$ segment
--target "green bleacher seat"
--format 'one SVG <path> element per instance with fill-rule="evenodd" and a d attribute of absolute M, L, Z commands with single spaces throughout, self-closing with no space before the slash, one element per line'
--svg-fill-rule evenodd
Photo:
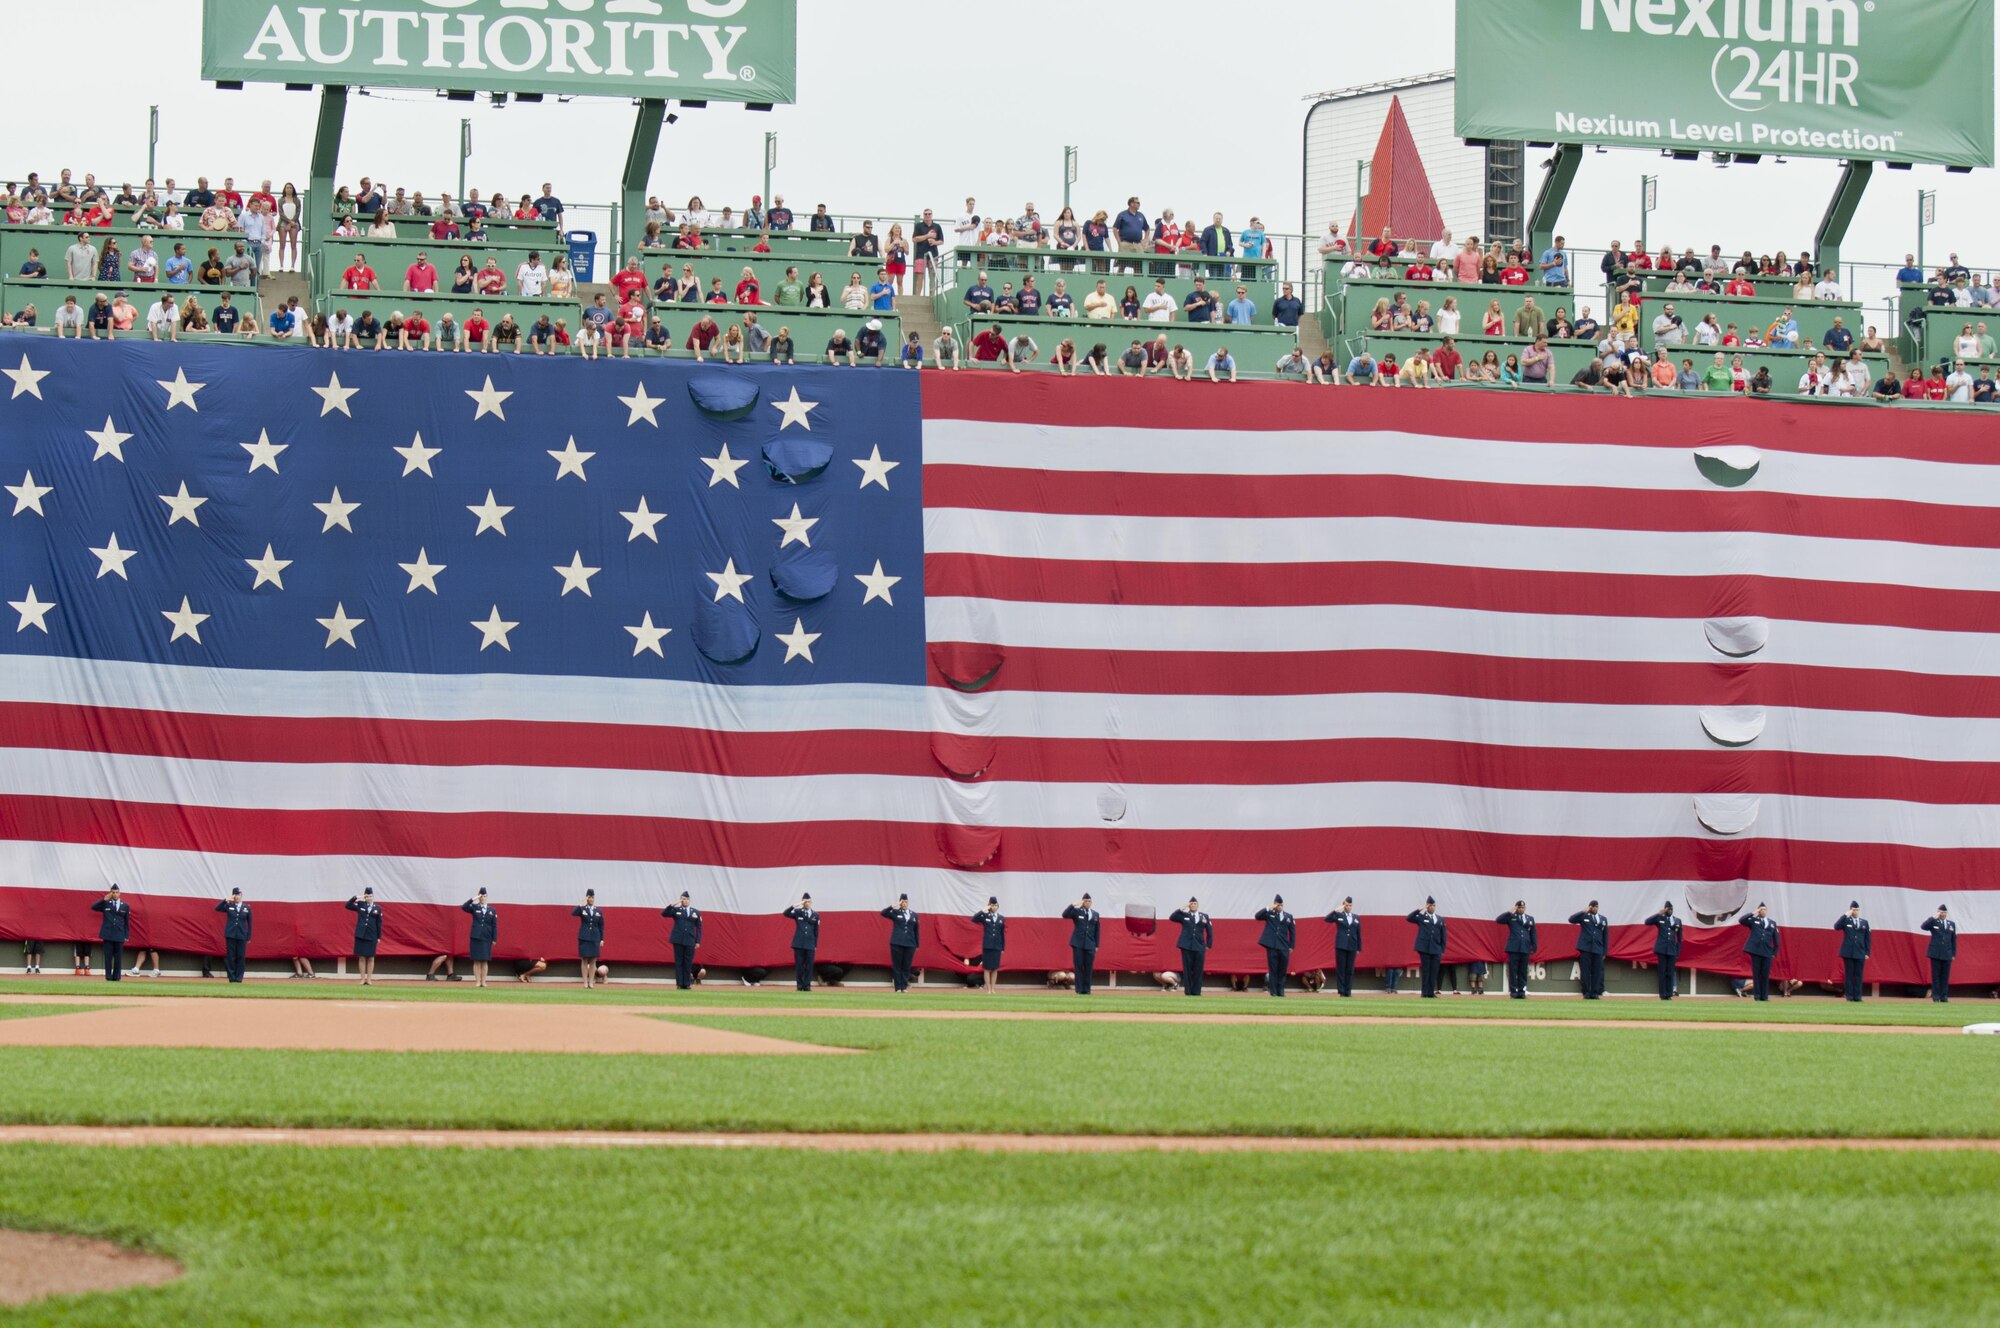
<path fill-rule="evenodd" d="M 448 291 L 460 255 L 472 257 L 475 268 L 483 268 L 488 258 L 497 259 L 510 293 L 517 289 L 516 271 L 531 253 L 538 253 L 545 268 L 559 255 L 567 257 L 567 250 L 516 242 L 471 245 L 463 242 L 433 243 L 427 240 L 349 239 L 315 246 L 319 257 L 316 272 L 317 293 L 339 294 L 341 277 L 356 253 L 365 254 L 385 292 L 400 292 L 408 268 L 420 253 L 426 254 L 438 270 L 440 287 Z"/>
<path fill-rule="evenodd" d="M 1154 277 L 1166 277 L 1169 291 L 1179 299 L 1192 287 L 1193 277 L 1202 276 L 1212 288 L 1223 282 L 1250 286 L 1252 299 L 1266 307 L 1276 290 L 1278 264 L 1274 259 L 1208 258 L 1199 254 L 1151 255 L 1062 251 L 1039 247 L 957 245 L 947 260 L 959 284 L 970 284 L 979 270 L 991 274 L 997 290 L 1000 280 L 1018 280 L 1021 273 L 1035 272 L 1038 285 L 1048 290 L 1058 276 L 1068 280 L 1072 291 L 1081 296 L 1099 276 L 1108 279 L 1113 294 L 1120 294 L 1126 284 L 1136 285 L 1142 295 L 1151 290 Z"/>
<path fill-rule="evenodd" d="M 1353 337 L 1370 332 L 1370 317 L 1378 300 L 1393 300 L 1397 293 L 1404 293 L 1411 308 L 1428 301 L 1434 314 L 1447 299 L 1456 298 L 1463 332 L 1480 335 L 1489 301 L 1499 300 L 1505 325 L 1511 333 L 1516 315 L 1531 298 L 1546 317 L 1564 310 L 1573 320 L 1581 314 L 1574 289 L 1568 287 L 1535 285 L 1519 286 L 1465 285 L 1453 282 L 1413 282 L 1397 279 L 1342 279 L 1337 265 L 1329 264 L 1326 271 L 1327 287 L 1335 293 L 1322 302 L 1321 326 L 1330 345 L 1342 336 Z M 1607 321 L 1608 307 L 1600 300 L 1586 299 L 1584 304 L 1600 322 Z"/>
<path fill-rule="evenodd" d="M 57 227 L 0 225 L 0 274 L 15 275 L 27 260 L 29 251 L 34 248 L 53 277 L 64 273 L 64 252 L 74 241 L 76 230 Z M 116 227 L 90 230 L 92 243 L 102 248 L 105 236 L 116 237 L 121 250 L 127 254 L 140 247 L 142 239 L 150 235 L 164 265 L 176 242 L 185 243 L 187 255 L 198 264 L 212 245 L 221 257 L 233 253 L 235 241 L 242 239 L 241 232 L 176 231 Z"/>
<path fill-rule="evenodd" d="M 497 325 L 509 313 L 525 329 L 544 313 L 564 320 L 573 333 L 582 307 L 577 301 L 525 300 L 515 296 L 494 298 L 443 293 L 416 293 L 384 290 L 371 292 L 330 291 L 313 296 L 314 309 L 331 317 L 340 308 L 358 318 L 362 311 L 372 309 L 378 319 L 386 321 L 394 310 L 408 314 L 418 308 L 434 326 L 447 310 L 461 325 L 476 308 L 491 324 Z"/>
<path fill-rule="evenodd" d="M 1164 331 L 1170 345 L 1184 345 L 1200 366 L 1216 348 L 1226 346 L 1239 365 L 1239 372 L 1265 373 L 1297 342 L 1293 329 L 1268 325 L 1238 326 L 1215 323 L 1208 324 L 1133 322 L 1011 315 L 981 315 L 950 319 L 968 360 L 974 334 L 998 324 L 1010 338 L 1024 332 L 1036 342 L 1044 359 L 1065 336 L 1075 341 L 1080 355 L 1101 342 L 1113 358 L 1125 352 L 1132 341 L 1151 342 Z"/>
<path fill-rule="evenodd" d="M 242 312 L 255 315 L 261 327 L 264 311 L 256 291 L 229 286 L 192 286 L 145 285 L 123 282 L 73 282 L 57 277 L 36 280 L 8 276 L 0 280 L 0 312 L 10 317 L 20 314 L 29 303 L 35 305 L 39 327 L 52 327 L 54 312 L 63 305 L 66 295 L 76 295 L 78 304 L 88 309 L 100 292 L 113 299 L 122 291 L 139 310 L 138 325 L 142 335 L 146 311 L 167 291 L 173 292 L 179 306 L 192 294 L 203 311 L 211 317 L 225 291 L 231 295 L 231 304 Z"/>

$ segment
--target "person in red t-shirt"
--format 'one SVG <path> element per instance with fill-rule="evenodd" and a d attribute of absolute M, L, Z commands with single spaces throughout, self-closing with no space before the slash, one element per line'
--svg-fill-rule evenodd
<path fill-rule="evenodd" d="M 461 232 L 454 216 L 447 212 L 438 216 L 431 225 L 430 230 L 431 238 L 436 241 L 454 241 L 461 238 Z"/>
<path fill-rule="evenodd" d="M 1947 381 L 1941 368 L 1933 368 L 1925 381 L 1925 398 L 1932 401 L 1945 401 L 1948 394 Z"/>
<path fill-rule="evenodd" d="M 1368 252 L 1373 256 L 1380 259 L 1392 258 L 1399 250 L 1399 245 L 1390 237 L 1390 228 L 1385 226 L 1377 239 L 1369 243 Z"/>
<path fill-rule="evenodd" d="M 625 268 L 615 274 L 610 281 L 621 302 L 640 299 L 648 284 L 640 258 L 631 258 Z"/>
<path fill-rule="evenodd" d="M 1432 375 L 1439 379 L 1447 381 L 1455 380 L 1463 361 L 1452 338 L 1446 338 L 1440 348 L 1433 352 L 1431 357 Z"/>
<path fill-rule="evenodd" d="M 706 314 L 690 329 L 684 348 L 695 351 L 698 360 L 705 359 L 709 349 L 720 334 L 720 328 L 711 315 Z"/>
<path fill-rule="evenodd" d="M 399 337 L 399 349 L 431 350 L 431 326 L 420 312 L 414 312 L 404 320 Z"/>
<path fill-rule="evenodd" d="M 377 289 L 378 285 L 377 274 L 366 262 L 365 255 L 357 253 L 353 263 L 343 274 L 344 289 L 351 291 L 367 291 Z"/>
<path fill-rule="evenodd" d="M 623 324 L 628 345 L 642 343 L 647 320 L 645 307 L 636 300 L 627 300 L 620 308 L 617 321 Z"/>
<path fill-rule="evenodd" d="M 1008 337 L 1000 325 L 995 324 L 991 329 L 979 332 L 973 337 L 973 359 L 983 362 L 995 362 L 1005 358 L 1007 351 Z"/>
<path fill-rule="evenodd" d="M 483 344 L 490 326 L 480 310 L 475 308 L 464 324 L 464 334 L 469 347 L 483 348 Z"/>
<path fill-rule="evenodd" d="M 606 357 L 610 358 L 613 354 L 622 354 L 625 358 L 629 358 L 630 326 L 623 316 L 622 314 L 607 321 L 602 329 L 607 344 Z"/>
<path fill-rule="evenodd" d="M 438 274 L 435 266 L 430 263 L 426 254 L 420 253 L 414 263 L 406 270 L 405 281 L 405 291 L 416 293 L 427 293 L 436 291 L 438 283 Z"/>
<path fill-rule="evenodd" d="M 1627 265 L 1630 270 L 1652 270 L 1654 266 L 1651 256 L 1642 248 L 1635 248 L 1631 254 Z"/>
<path fill-rule="evenodd" d="M 735 290 L 735 303 L 745 305 L 761 305 L 759 284 L 751 270 L 746 268 L 742 279 L 737 284 Z"/>
<path fill-rule="evenodd" d="M 480 270 L 475 287 L 479 293 L 491 297 L 504 295 L 506 288 L 506 275 L 499 267 L 496 258 L 489 258 L 485 267 Z"/>
<path fill-rule="evenodd" d="M 1420 260 L 1406 269 L 1405 275 L 1407 280 L 1428 282 L 1434 280 L 1434 270 L 1427 262 Z"/>
<path fill-rule="evenodd" d="M 1928 385 L 1920 370 L 1911 373 L 1904 381 L 1902 389 L 1902 394 L 1905 399 L 1920 400 L 1926 398 Z"/>
<path fill-rule="evenodd" d="M 1754 285 L 1740 275 L 1736 275 L 1724 285 L 1723 294 L 1731 296 L 1754 296 L 1756 293 Z"/>
<path fill-rule="evenodd" d="M 1530 280 L 1529 271 L 1516 260 L 1509 263 L 1501 272 L 1501 284 L 1511 286 L 1519 286 L 1529 284 Z"/>

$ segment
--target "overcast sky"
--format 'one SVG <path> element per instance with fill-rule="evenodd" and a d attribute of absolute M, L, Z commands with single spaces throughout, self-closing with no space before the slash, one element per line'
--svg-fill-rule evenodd
<path fill-rule="evenodd" d="M 1454 59 L 1450 0 L 1403 0 L 1392 13 L 1318 0 L 1270 0 L 1243 10 L 1175 0 L 1139 8 L 1151 27 L 1126 6 L 1013 0 L 1001 5 L 800 0 L 798 103 L 763 115 L 722 103 L 687 113 L 663 135 L 651 188 L 674 202 L 699 191 L 713 208 L 760 190 L 764 131 L 781 134 L 776 188 L 795 207 L 825 201 L 833 211 L 904 215 L 926 205 L 951 213 L 970 192 L 995 209 L 1033 201 L 1050 217 L 1061 203 L 1063 145 L 1081 147 L 1077 207 L 1117 207 L 1130 192 L 1189 217 L 1221 208 L 1235 224 L 1256 212 L 1273 231 L 1301 229 L 1301 127 L 1309 93 L 1448 68 Z M 70 167 L 113 179 L 144 177 L 148 104 L 161 106 L 160 175 L 306 180 L 317 97 L 262 86 L 224 93 L 198 81 L 201 0 L 4 0 L 16 34 L 71 33 L 80 2 L 89 11 L 77 54 L 96 74 L 49 55 L 15 59 L 17 94 L 0 177 Z M 633 116 L 629 102 L 613 100 L 491 109 L 392 91 L 351 101 L 340 173 L 432 190 L 456 186 L 458 119 L 470 115 L 476 140 L 469 183 L 518 193 L 550 178 L 571 204 L 613 199 Z M 1573 246 L 1635 238 L 1639 176 L 1663 176 L 1652 241 L 1794 252 L 1809 243 L 1839 169 L 1831 161 L 1722 169 L 1625 151 L 1588 156 L 1562 224 Z M 1991 170 L 1955 177 L 1936 167 L 1877 175 L 1846 246 L 1847 258 L 1897 261 L 1913 244 L 1918 189 L 1941 192 L 1928 252 L 2000 266 L 2000 186 Z M 1356 22 L 1365 12 L 1390 26 L 1371 39 Z"/>

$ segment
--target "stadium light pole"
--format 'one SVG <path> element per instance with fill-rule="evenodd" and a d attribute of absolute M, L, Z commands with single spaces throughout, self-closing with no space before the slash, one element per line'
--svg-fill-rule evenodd
<path fill-rule="evenodd" d="M 1066 145 L 1064 151 L 1064 175 L 1063 204 L 1065 209 L 1069 209 L 1071 202 L 1071 188 L 1078 180 L 1079 155 L 1077 145 Z"/>
<path fill-rule="evenodd" d="M 1648 250 L 1648 226 L 1647 219 L 1650 213 L 1657 208 L 1658 195 L 1657 186 L 1659 177 L 1655 175 L 1644 175 L 1642 181 L 1641 218 L 1639 228 L 1639 242 L 1641 253 Z"/>
<path fill-rule="evenodd" d="M 149 138 L 147 176 L 149 180 L 156 178 L 156 151 L 159 138 L 159 105 L 151 105 L 149 109 Z"/>
<path fill-rule="evenodd" d="M 462 205 L 466 192 L 466 165 L 472 150 L 472 139 L 471 120 L 464 117 L 461 121 L 461 133 L 459 151 L 458 197 Z"/>
<path fill-rule="evenodd" d="M 1367 183 L 1371 164 L 1367 159 L 1358 159 L 1356 163 L 1356 199 L 1353 225 L 1355 237 L 1360 234 L 1364 226 L 1364 209 Z"/>
<path fill-rule="evenodd" d="M 763 191 L 764 207 L 767 212 L 771 205 L 772 193 L 772 177 L 777 161 L 777 148 L 778 136 L 775 131 L 767 131 L 765 135 L 764 154 Z"/>
<path fill-rule="evenodd" d="M 1925 235 L 1927 228 L 1935 222 L 1936 204 L 1936 190 L 1919 191 L 1919 209 L 1916 246 L 1916 265 L 1919 271 L 1924 270 Z"/>

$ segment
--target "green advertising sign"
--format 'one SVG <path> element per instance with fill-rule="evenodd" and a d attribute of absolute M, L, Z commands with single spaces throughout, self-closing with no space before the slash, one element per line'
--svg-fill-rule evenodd
<path fill-rule="evenodd" d="M 1786 154 L 1979 166 L 1994 165 L 1994 0 L 1504 0 L 1462 0 L 1457 7 L 1456 131 L 1468 139 L 1519 139 L 1754 154 Z"/>
<path fill-rule="evenodd" d="M 318 83 L 384 87 L 790 103 L 796 91 L 796 0 L 349 0 L 204 0 L 202 78 L 218 81 Z"/>

